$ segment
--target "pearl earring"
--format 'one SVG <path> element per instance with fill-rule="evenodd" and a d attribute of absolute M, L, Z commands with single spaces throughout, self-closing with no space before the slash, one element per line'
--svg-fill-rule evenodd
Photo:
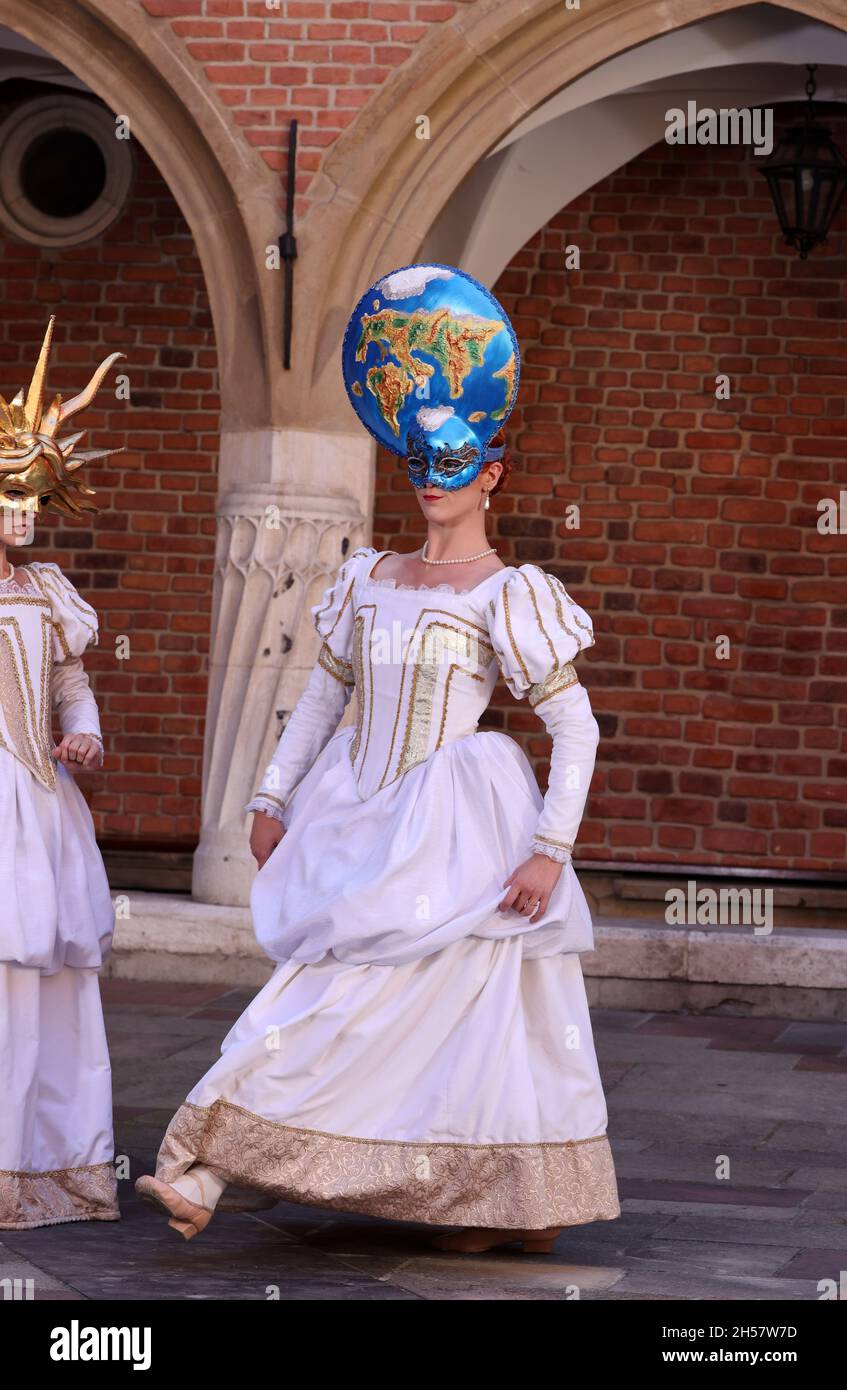
<path fill-rule="evenodd" d="M 484 490 L 484 503 L 483 505 L 485 510 L 488 510 L 490 506 L 489 495 L 489 490 Z"/>

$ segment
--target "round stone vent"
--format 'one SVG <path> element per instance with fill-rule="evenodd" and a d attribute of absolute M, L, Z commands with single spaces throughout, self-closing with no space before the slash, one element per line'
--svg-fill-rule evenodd
<path fill-rule="evenodd" d="M 31 99 L 0 120 L 0 222 L 17 237 L 35 245 L 65 247 L 86 243 L 100 236 L 122 213 L 131 186 L 134 166 L 130 139 L 119 139 L 114 116 L 97 102 L 72 94 L 62 93 Z"/>

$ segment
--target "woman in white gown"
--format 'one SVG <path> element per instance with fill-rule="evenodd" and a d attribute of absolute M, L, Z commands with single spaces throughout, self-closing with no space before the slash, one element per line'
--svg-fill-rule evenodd
<path fill-rule="evenodd" d="M 221 1058 L 196 1085 L 167 1128 L 154 1177 L 142 1177 L 136 1186 L 188 1238 L 206 1225 L 227 1183 L 318 1206 L 467 1229 L 436 1241 L 445 1249 L 485 1249 L 519 1238 L 525 1250 L 547 1250 L 563 1226 L 616 1218 L 620 1210 L 579 954 L 593 946 L 591 918 L 570 860 L 595 761 L 598 729 L 572 661 L 593 641 L 591 621 L 556 578 L 534 565 L 503 566 L 485 541 L 485 509 L 504 468 L 502 448 L 487 448 L 495 432 L 490 400 L 483 444 L 443 437 L 432 409 L 414 411 L 431 427 L 429 440 L 401 433 L 409 471 L 428 524 L 427 544 L 412 556 L 363 547 L 352 552 L 312 613 L 321 644 L 318 660 L 255 797 L 252 845 L 260 865 L 251 900 L 256 935 L 278 968 L 224 1040 Z M 440 313 L 446 296 L 463 333 L 482 322 L 490 349 L 493 298 L 464 303 L 469 278 L 441 267 L 414 267 L 383 279 L 353 314 L 358 333 L 367 300 L 407 299 L 409 269 L 425 282 L 409 312 Z M 520 746 L 502 733 L 476 731 L 501 671 L 514 696 L 527 697 L 554 738 L 548 790 L 543 800 Z M 487 383 L 502 396 L 502 364 L 493 353 Z M 339 719 L 355 689 L 357 722 L 338 730 Z M 468 419 L 482 408 L 466 384 Z"/>
<path fill-rule="evenodd" d="M 24 1229 L 70 1221 L 119 1219 L 112 1131 L 111 1076 L 97 974 L 110 946 L 115 915 L 88 808 L 70 773 L 101 766 L 103 754 L 98 712 L 80 656 L 97 639 L 98 617 L 55 563 L 12 565 L 7 557 L 31 541 L 34 518 L 46 504 L 72 514 L 91 509 L 90 492 L 73 477 L 76 468 L 95 452 L 73 451 L 80 434 L 58 439 L 58 429 L 90 400 L 117 353 L 102 364 L 87 390 L 64 405 L 59 397 L 44 411 L 42 393 L 53 322 L 52 317 L 27 399 L 22 392 L 9 405 L 0 396 L 0 796 L 2 904 L 0 926 L 0 1229 Z M 63 735 L 55 747 L 51 735 L 54 712 Z"/>

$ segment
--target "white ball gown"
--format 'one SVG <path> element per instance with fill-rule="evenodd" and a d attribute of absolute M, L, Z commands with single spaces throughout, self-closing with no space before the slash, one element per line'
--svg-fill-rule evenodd
<path fill-rule="evenodd" d="M 532 565 L 506 568 L 464 593 L 445 585 L 418 589 L 370 576 L 383 553 L 367 546 L 352 553 L 312 613 L 322 642 L 318 661 L 284 732 L 251 808 L 281 819 L 287 833 L 254 880 L 251 902 L 256 935 L 277 969 L 223 1041 L 221 1058 L 196 1085 L 167 1127 L 155 1176 L 210 1207 L 227 1182 L 302 1203 L 424 1223 L 536 1229 L 612 1219 L 621 1214 L 579 955 L 594 946 L 590 913 L 570 860 L 593 769 L 599 730 L 571 660 L 594 640 L 590 621 L 555 578 Z M 528 697 L 554 738 L 549 791 L 542 801 L 532 769 L 518 744 L 500 732 L 476 731 L 501 669 L 513 694 Z M 546 912 L 537 922 L 499 906 L 507 876 L 536 849 L 564 864 Z M 354 687 L 357 723 L 337 728 Z"/>
<path fill-rule="evenodd" d="M 114 916 L 108 884 L 87 805 L 72 776 L 50 757 L 53 711 L 64 733 L 100 734 L 98 713 L 80 657 L 97 636 L 97 617 L 56 564 L 32 562 L 0 585 L 0 881 L 0 1096 L 0 1229 L 23 1229 L 69 1221 L 118 1219 L 111 1104 L 111 1077 L 97 973 L 110 947 Z"/>

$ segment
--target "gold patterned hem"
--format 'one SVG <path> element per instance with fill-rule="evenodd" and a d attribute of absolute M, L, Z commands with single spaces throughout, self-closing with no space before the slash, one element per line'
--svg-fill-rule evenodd
<path fill-rule="evenodd" d="M 83 1220 L 120 1220 L 115 1170 L 111 1162 L 37 1173 L 0 1170 L 0 1230 L 19 1230 Z"/>
<path fill-rule="evenodd" d="M 230 1183 L 272 1193 L 281 1200 L 399 1220 L 430 1224 L 535 1229 L 556 1225 L 571 1226 L 618 1218 L 620 1211 L 613 1159 L 606 1135 L 566 1142 L 484 1144 L 366 1139 L 283 1125 L 221 1099 L 208 1108 L 185 1102 L 169 1124 L 158 1155 L 156 1177 L 170 1183 L 199 1161 Z"/>

